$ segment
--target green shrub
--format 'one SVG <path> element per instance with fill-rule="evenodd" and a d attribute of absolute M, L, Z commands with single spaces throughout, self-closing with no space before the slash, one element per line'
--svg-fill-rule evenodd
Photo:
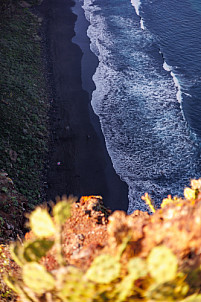
<path fill-rule="evenodd" d="M 43 64 L 41 54 L 41 47 L 38 35 L 41 20 L 32 14 L 29 9 L 22 7 L 23 3 L 28 6 L 38 2 L 34 0 L 23 1 L 17 0 L 0 0 L 0 39 L 1 43 L 0 52 L 0 67 L 1 71 L 0 84 L 0 110 L 1 114 L 0 123 L 0 170 L 6 171 L 15 183 L 17 190 L 21 193 L 28 199 L 30 204 L 41 203 L 41 192 L 38 191 L 41 185 L 41 172 L 44 167 L 44 159 L 46 155 L 48 143 L 48 118 L 49 104 L 47 87 L 44 76 Z"/>
<path fill-rule="evenodd" d="M 159 301 L 169 301 L 196 302 L 201 301 L 201 294 L 199 294 L 199 288 L 192 288 L 187 278 L 192 278 L 193 272 L 185 273 L 178 271 L 177 259 L 170 249 L 165 246 L 158 246 L 153 248 L 147 258 L 133 257 L 126 262 L 122 262 L 122 256 L 126 247 L 129 242 L 129 237 L 120 245 L 116 252 L 116 256 L 107 254 L 102 254 L 96 257 L 86 272 L 75 267 L 66 264 L 63 256 L 61 234 L 62 227 L 66 220 L 70 215 L 70 205 L 74 198 L 64 199 L 57 203 L 53 208 L 51 217 L 46 209 L 38 207 L 29 217 L 29 223 L 35 238 L 22 244 L 16 243 L 11 246 L 11 253 L 14 259 L 21 267 L 21 276 L 17 279 L 10 276 L 6 277 L 6 282 L 9 287 L 18 294 L 22 302 L 47 302 L 51 301 L 60 302 L 74 301 L 87 302 L 116 301 L 114 302 L 133 301 L 142 301 L 146 302 Z M 59 267 L 58 269 L 48 272 L 45 267 L 41 264 L 40 260 L 53 247 Z M 198 268 L 193 277 L 199 276 L 200 268 Z"/>

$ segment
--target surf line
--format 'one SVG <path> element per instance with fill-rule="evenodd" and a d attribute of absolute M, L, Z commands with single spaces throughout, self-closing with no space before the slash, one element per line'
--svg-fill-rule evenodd
<path fill-rule="evenodd" d="M 141 1 L 139 0 L 131 0 L 131 3 L 132 5 L 135 9 L 136 13 L 140 18 L 140 26 L 142 30 L 143 30 L 147 29 L 145 27 L 143 18 L 140 16 L 140 11 Z"/>
<path fill-rule="evenodd" d="M 176 98 L 180 105 L 181 112 L 183 117 L 183 119 L 186 123 L 187 128 L 190 130 L 191 134 L 192 133 L 191 129 L 189 129 L 189 126 L 186 120 L 182 105 L 183 98 L 182 95 L 185 92 L 182 92 L 182 87 L 176 74 L 173 70 L 173 67 L 167 64 L 167 63 L 162 52 L 159 47 L 159 53 L 162 57 L 163 63 L 163 69 L 168 72 L 169 72 L 172 78 L 177 92 L 176 93 Z M 136 14 L 140 17 L 140 26 L 142 30 L 144 30 L 146 29 L 144 23 L 144 21 L 140 14 L 140 10 L 141 4 L 142 4 L 140 0 L 130 0 L 132 5 L 135 9 Z"/>

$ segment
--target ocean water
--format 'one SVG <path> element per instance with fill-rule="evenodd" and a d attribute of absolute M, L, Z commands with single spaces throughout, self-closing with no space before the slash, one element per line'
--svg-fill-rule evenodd
<path fill-rule="evenodd" d="M 91 49 L 98 58 L 99 64 L 93 77 L 96 88 L 93 92 L 91 101 L 94 111 L 99 117 L 107 148 L 115 170 L 129 186 L 129 214 L 137 209 L 146 210 L 146 206 L 140 197 L 147 191 L 159 206 L 161 199 L 169 194 L 176 195 L 182 195 L 184 186 L 188 185 L 191 178 L 201 177 L 201 37 L 201 2 L 197 0 L 184 0 L 180 1 L 170 0 L 80 0 L 89 24 L 87 34 L 91 42 Z"/>

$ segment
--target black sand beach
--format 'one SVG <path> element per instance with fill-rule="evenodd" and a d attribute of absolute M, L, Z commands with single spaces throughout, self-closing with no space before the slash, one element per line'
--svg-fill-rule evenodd
<path fill-rule="evenodd" d="M 98 117 L 94 113 L 91 107 L 90 100 L 90 94 L 95 87 L 91 79 L 97 65 L 97 59 L 90 51 L 86 36 L 87 22 L 82 16 L 80 25 L 76 28 L 77 32 L 76 44 L 71 40 L 75 34 L 74 26 L 77 16 L 72 12 L 71 8 L 75 3 L 69 0 L 44 0 L 40 7 L 40 13 L 44 19 L 44 36 L 46 37 L 47 51 L 47 56 L 51 64 L 51 78 L 54 94 L 50 116 L 51 132 L 52 130 L 51 146 L 49 156 L 48 184 L 47 195 L 48 200 L 53 199 L 57 196 L 67 195 L 72 194 L 77 196 L 86 195 L 99 195 L 103 196 L 105 205 L 113 210 L 119 209 L 126 211 L 128 206 L 128 188 L 126 184 L 120 180 L 119 176 L 115 172 L 111 160 L 107 152 Z M 84 55 L 85 69 L 81 63 L 84 50 Z M 85 40 L 83 49 L 82 33 Z M 82 88 L 82 81 L 84 81 L 83 86 L 88 92 Z M 78 46 L 80 41 L 81 48 Z M 86 67 L 88 64 L 88 72 Z"/>

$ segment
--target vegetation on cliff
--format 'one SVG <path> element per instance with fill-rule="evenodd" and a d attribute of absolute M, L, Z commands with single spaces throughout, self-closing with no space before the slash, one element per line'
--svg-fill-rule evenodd
<path fill-rule="evenodd" d="M 64 198 L 52 207 L 51 216 L 45 207 L 37 207 L 29 217 L 29 225 L 31 230 L 23 244 L 19 242 L 12 244 L 10 248 L 12 257 L 18 265 L 18 277 L 14 276 L 11 270 L 5 280 L 6 284 L 20 296 L 19 301 L 26 302 L 34 301 L 41 302 L 58 301 L 62 302 L 73 301 L 116 301 L 120 302 L 135 301 L 169 301 L 196 302 L 201 301 L 201 179 L 191 181 L 191 188 L 185 188 L 185 199 L 176 197 L 171 200 L 170 196 L 162 202 L 162 208 L 157 210 L 151 216 L 144 212 L 136 211 L 130 216 L 121 211 L 117 211 L 112 214 L 104 208 L 100 197 L 93 196 L 89 197 L 83 197 L 77 202 L 72 197 L 68 199 Z M 82 242 L 79 246 L 76 242 Z"/>
<path fill-rule="evenodd" d="M 8 173 L 10 178 L 14 181 L 18 191 L 24 195 L 27 199 L 30 207 L 38 203 L 41 198 L 41 194 L 40 190 L 41 184 L 41 173 L 44 163 L 44 155 L 47 150 L 47 142 L 48 138 L 47 133 L 47 115 L 49 108 L 47 98 L 41 54 L 40 39 L 38 35 L 38 31 L 41 20 L 32 14 L 28 8 L 36 1 L 9 1 L 1 0 L 0 19 L 1 34 L 0 63 L 1 72 L 0 89 L 0 110 L 1 114 L 0 123 L 0 170 Z M 6 210 L 5 205 L 2 210 Z"/>
<path fill-rule="evenodd" d="M 0 300 L 9 301 L 13 295 L 6 289 L 2 278 L 2 274 L 13 266 L 15 267 L 11 259 L 7 257 L 8 250 L 7 241 L 23 238 L 25 218 L 24 213 L 34 208 L 34 206 L 42 200 L 41 193 L 41 172 L 43 171 L 44 159 L 47 148 L 48 135 L 47 131 L 48 119 L 47 115 L 49 107 L 41 53 L 41 43 L 38 31 L 41 23 L 41 19 L 31 13 L 32 6 L 40 1 L 34 0 L 21 1 L 19 0 L 0 0 L 0 67 L 1 71 L 0 86 L 0 244 L 0 257 L 1 261 L 0 276 L 0 289 L 1 291 Z"/>

